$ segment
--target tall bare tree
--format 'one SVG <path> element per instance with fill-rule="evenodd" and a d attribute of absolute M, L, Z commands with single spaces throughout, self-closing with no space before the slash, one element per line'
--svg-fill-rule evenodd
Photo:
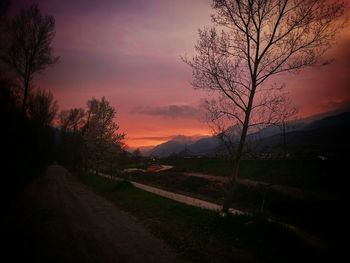
<path fill-rule="evenodd" d="M 339 1 L 315 0 L 213 0 L 212 8 L 216 11 L 212 17 L 213 27 L 199 30 L 199 39 L 195 47 L 197 54 L 191 59 L 183 59 L 193 70 L 193 88 L 204 89 L 217 95 L 212 104 L 221 117 L 227 119 L 231 126 L 237 125 L 241 127 L 240 136 L 234 158 L 235 166 L 228 187 L 227 196 L 222 209 L 225 215 L 232 203 L 235 183 L 239 172 L 239 165 L 243 155 L 247 135 L 250 129 L 260 126 L 277 118 L 278 106 L 282 100 L 279 94 L 279 86 L 269 85 L 268 80 L 275 75 L 287 72 L 296 72 L 308 66 L 324 64 L 321 57 L 330 47 L 343 24 L 337 20 L 344 14 L 345 4 Z"/>
<path fill-rule="evenodd" d="M 51 45 L 52 41 L 55 35 L 55 21 L 53 16 L 45 15 L 47 16 L 42 15 L 37 4 L 31 6 L 27 9 L 22 9 L 19 14 L 10 21 L 8 23 L 6 27 L 6 46 L 5 51 L 2 57 L 3 61 L 16 73 L 23 86 L 23 96 L 22 111 L 24 115 L 26 113 L 27 101 L 29 95 L 29 91 L 33 80 L 34 74 L 42 72 L 48 66 L 53 65 L 59 61 L 59 57 L 54 57 Z"/>

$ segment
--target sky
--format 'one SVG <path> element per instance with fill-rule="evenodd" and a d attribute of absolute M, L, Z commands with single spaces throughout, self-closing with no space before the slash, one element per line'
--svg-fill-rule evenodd
<path fill-rule="evenodd" d="M 85 107 L 87 100 L 93 97 L 98 98 L 104 96 L 117 110 L 117 121 L 121 131 L 126 133 L 126 144 L 131 147 L 157 145 L 177 135 L 196 136 L 210 135 L 210 130 L 201 117 L 200 102 L 208 95 L 191 87 L 191 69 L 181 61 L 181 56 L 190 56 L 194 54 L 194 46 L 198 37 L 198 29 L 211 25 L 210 14 L 212 13 L 210 0 L 49 0 L 14 0 L 10 13 L 15 14 L 22 7 L 26 7 L 33 3 L 38 3 L 42 13 L 54 16 L 56 21 L 56 35 L 53 42 L 54 54 L 60 56 L 60 63 L 48 69 L 41 75 L 35 78 L 35 86 L 51 90 L 58 101 L 61 110 L 77 107 Z M 350 26 L 341 33 L 338 41 L 325 56 L 334 59 L 332 63 L 326 67 L 307 69 L 297 75 L 293 74 L 281 76 L 275 80 L 285 83 L 295 104 L 298 108 L 300 117 L 308 116 L 350 106 Z"/>

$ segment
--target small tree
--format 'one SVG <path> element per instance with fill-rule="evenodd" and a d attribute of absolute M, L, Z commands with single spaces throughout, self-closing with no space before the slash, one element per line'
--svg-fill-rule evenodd
<path fill-rule="evenodd" d="M 34 94 L 30 95 L 29 99 L 28 108 L 28 114 L 31 119 L 37 123 L 44 126 L 52 124 L 53 121 L 56 116 L 58 110 L 58 106 L 57 102 L 54 98 L 53 94 L 49 91 L 38 89 Z"/>
<path fill-rule="evenodd" d="M 5 29 L 6 33 L 6 40 L 7 44 L 5 48 L 5 52 L 2 56 L 3 61 L 16 73 L 18 79 L 22 82 L 23 88 L 23 96 L 22 111 L 25 116 L 26 113 L 27 101 L 32 83 L 34 74 L 43 72 L 46 67 L 55 64 L 59 61 L 59 57 L 55 57 L 52 52 L 51 43 L 55 35 L 55 19 L 51 16 L 43 16 L 40 11 L 38 5 L 33 5 L 26 9 L 22 9 L 18 15 L 8 23 Z"/>
<path fill-rule="evenodd" d="M 61 140 L 59 150 L 60 155 L 60 159 L 67 164 L 74 167 L 79 167 L 83 164 L 85 147 L 82 135 L 82 129 L 86 122 L 86 118 L 85 110 L 81 108 L 73 108 L 73 109 L 61 111 L 59 115 L 59 124 L 61 128 Z"/>
<path fill-rule="evenodd" d="M 263 125 L 268 121 L 277 118 L 277 108 L 281 101 L 278 92 L 280 87 L 268 85 L 267 80 L 273 76 L 285 72 L 296 72 L 308 66 L 325 63 L 321 61 L 322 56 L 329 48 L 333 42 L 336 34 L 342 26 L 335 22 L 344 13 L 345 4 L 338 1 L 316 0 L 213 0 L 212 8 L 217 12 L 211 17 L 215 26 L 210 29 L 199 30 L 199 40 L 195 47 L 197 54 L 191 59 L 183 59 L 193 70 L 193 88 L 204 89 L 215 94 L 212 104 L 221 117 L 226 119 L 230 126 L 239 125 L 241 130 L 234 159 L 234 169 L 228 187 L 227 196 L 223 205 L 223 212 L 226 214 L 232 202 L 235 183 L 238 176 L 240 162 L 243 156 L 247 135 L 250 130 Z"/>
<path fill-rule="evenodd" d="M 287 159 L 288 155 L 287 150 L 287 132 L 292 126 L 291 121 L 296 119 L 296 116 L 298 112 L 298 109 L 292 105 L 292 102 L 289 96 L 286 96 L 284 100 L 281 103 L 280 119 L 278 125 L 282 133 L 283 145 L 282 143 L 283 157 L 285 159 Z"/>
<path fill-rule="evenodd" d="M 97 173 L 98 173 L 100 166 L 103 162 L 108 157 L 108 153 L 112 145 L 121 145 L 125 135 L 122 133 L 118 133 L 119 127 L 114 121 L 116 114 L 115 110 L 103 96 L 101 100 L 93 98 L 87 102 L 88 107 L 87 114 L 87 121 L 83 129 L 83 135 L 85 143 L 87 148 L 87 152 L 88 164 L 93 166 Z"/>

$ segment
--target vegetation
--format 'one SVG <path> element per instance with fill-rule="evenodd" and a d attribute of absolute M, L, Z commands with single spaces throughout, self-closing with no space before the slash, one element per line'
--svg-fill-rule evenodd
<path fill-rule="evenodd" d="M 2 182 L 1 199 L 5 206 L 10 205 L 9 201 L 16 197 L 22 189 L 24 185 L 31 181 L 34 177 L 42 173 L 46 166 L 50 163 L 54 161 L 55 156 L 55 132 L 53 128 L 40 122 L 24 117 L 18 104 L 16 95 L 11 91 L 11 84 L 5 81 L 0 84 L 0 117 L 2 121 L 2 125 L 0 131 L 0 137 L 1 149 L 4 154 L 1 159 L 1 178 Z"/>
<path fill-rule="evenodd" d="M 16 78 L 23 88 L 23 93 L 22 112 L 24 116 L 26 114 L 27 100 L 30 93 L 30 88 L 32 87 L 34 74 L 42 72 L 45 68 L 58 62 L 59 58 L 54 56 L 52 50 L 51 43 L 55 35 L 55 21 L 53 17 L 48 15 L 45 16 L 41 14 L 38 5 L 32 5 L 27 9 L 22 9 L 18 15 L 9 22 L 4 31 L 7 45 L 5 45 L 2 59 L 5 63 L 15 74 Z"/>
<path fill-rule="evenodd" d="M 233 126 L 238 134 L 234 149 L 234 167 L 226 191 L 226 197 L 222 210 L 226 214 L 234 198 L 234 188 L 238 177 L 240 163 L 246 151 L 246 144 L 247 134 L 252 129 L 280 121 L 281 106 L 285 100 L 280 85 L 272 85 L 266 82 L 277 74 L 289 72 L 297 72 L 309 66 L 324 64 L 321 57 L 329 49 L 341 27 L 336 22 L 345 10 L 345 4 L 339 1 L 329 2 L 325 0 L 295 1 L 278 0 L 264 1 L 259 0 L 247 1 L 225 0 L 214 0 L 212 6 L 215 12 L 212 16 L 213 27 L 199 30 L 199 39 L 195 47 L 196 55 L 191 59 L 183 59 L 193 69 L 193 88 L 202 89 L 212 93 L 212 99 L 206 103 L 211 122 L 218 128 L 216 133 L 230 132 Z"/>
<path fill-rule="evenodd" d="M 339 189 L 344 181 L 344 177 L 345 165 L 343 161 L 329 160 L 310 160 L 298 159 L 296 160 L 242 160 L 240 167 L 240 174 L 242 179 L 250 179 L 263 182 L 299 187 L 309 189 L 313 189 L 326 190 L 339 193 Z M 169 158 L 167 159 L 162 159 L 160 163 L 174 166 L 173 171 L 182 172 L 197 172 L 211 175 L 228 177 L 232 173 L 233 163 L 229 160 L 213 158 Z M 328 181 L 330 176 L 335 180 Z"/>
<path fill-rule="evenodd" d="M 93 98 L 87 102 L 88 107 L 86 121 L 82 131 L 83 137 L 86 146 L 87 164 L 98 172 L 101 165 L 109 159 L 109 164 L 113 164 L 114 160 L 116 159 L 121 141 L 124 137 L 124 134 L 118 132 L 119 126 L 113 121 L 116 116 L 116 111 L 103 96 L 101 100 Z"/>
<path fill-rule="evenodd" d="M 122 141 L 125 135 L 122 133 L 118 133 L 119 127 L 115 122 L 116 111 L 103 96 L 100 100 L 93 98 L 87 102 L 87 109 L 76 108 L 68 110 L 62 111 L 59 116 L 59 122 L 62 132 L 62 138 L 60 146 L 59 160 L 73 168 L 78 168 L 93 169 L 98 173 L 100 169 L 108 170 L 109 173 L 114 173 L 115 169 L 115 163 L 118 158 L 123 155 L 124 151 L 122 148 Z"/>
<path fill-rule="evenodd" d="M 2 206 L 6 209 L 19 194 L 23 187 L 37 176 L 42 174 L 47 165 L 55 160 L 55 130 L 50 126 L 57 110 L 57 105 L 51 93 L 41 90 L 31 95 L 29 88 L 32 83 L 33 74 L 41 71 L 49 64 L 45 63 L 52 58 L 50 44 L 53 37 L 54 24 L 52 18 L 48 16 L 42 16 L 37 6 L 32 6 L 11 19 L 6 16 L 11 1 L 1 1 L 0 8 L 0 114 L 1 121 L 0 138 L 1 150 L 3 154 L 1 160 L 1 178 L 2 182 L 1 199 Z M 30 96 L 30 111 L 24 115 L 23 110 Z"/>
<path fill-rule="evenodd" d="M 0 52 L 0 115 L 4 127 L 1 131 L 1 146 L 6 156 L 4 160 L 4 173 L 6 189 L 3 195 L 8 196 L 7 190 L 13 192 L 13 196 L 17 194 L 16 189 L 22 187 L 24 183 L 31 180 L 31 174 L 39 174 L 38 170 L 44 169 L 46 165 L 54 161 L 59 161 L 70 167 L 92 169 L 98 170 L 101 166 L 110 168 L 109 172 L 113 172 L 115 160 L 123 150 L 121 144 L 124 134 L 118 132 L 119 126 L 115 123 L 116 111 L 104 97 L 97 99 L 93 98 L 87 102 L 87 110 L 81 109 L 74 109 L 62 111 L 59 116 L 60 128 L 54 127 L 53 122 L 57 119 L 58 104 L 51 92 L 43 89 L 32 90 L 34 74 L 43 72 L 48 66 L 56 64 L 59 58 L 54 56 L 51 44 L 55 34 L 55 21 L 53 17 L 48 15 L 42 15 L 38 5 L 31 5 L 26 9 L 22 9 L 18 15 L 12 18 L 6 16 L 11 1 L 1 2 L 0 11 L 0 23 L 1 39 Z"/>
<path fill-rule="evenodd" d="M 341 197 L 334 193 L 316 190 L 306 190 L 299 188 L 289 188 L 285 191 L 279 187 L 274 188 L 274 185 L 252 184 L 246 184 L 239 182 L 236 187 L 236 194 L 232 206 L 233 208 L 254 214 L 258 214 L 282 222 L 294 225 L 299 227 L 305 231 L 322 238 L 327 239 L 330 243 L 334 243 L 335 237 L 345 225 L 345 221 L 338 217 L 333 216 L 346 205 Z M 213 181 L 203 178 L 191 176 L 186 176 L 181 173 L 176 172 L 146 173 L 134 172 L 121 175 L 125 179 L 149 185 L 170 191 L 179 193 L 197 198 L 218 204 L 222 204 L 225 196 L 222 190 L 224 183 L 219 181 Z M 327 207 L 327 213 L 325 213 L 325 207 Z"/>
<path fill-rule="evenodd" d="M 28 112 L 29 118 L 38 123 L 42 125 L 50 125 L 53 121 L 56 116 L 58 109 L 58 104 L 53 95 L 50 91 L 42 90 L 38 89 L 34 94 L 29 95 Z"/>
<path fill-rule="evenodd" d="M 0 3 L 0 117 L 2 121 L 0 132 L 1 149 L 5 155 L 1 158 L 2 179 L 1 202 L 5 203 L 5 209 L 11 206 L 12 199 L 18 197 L 24 186 L 36 176 L 43 174 L 44 169 L 50 164 L 58 162 L 75 171 L 78 179 L 122 209 L 135 216 L 156 234 L 178 250 L 185 258 L 195 262 L 294 262 L 301 258 L 314 261 L 328 259 L 336 262 L 337 252 L 334 248 L 342 243 L 336 238 L 347 225 L 340 215 L 345 206 L 346 188 L 344 162 L 324 160 L 247 160 L 244 154 L 248 149 L 246 139 L 249 129 L 279 121 L 282 126 L 284 158 L 287 157 L 286 125 L 291 116 L 295 115 L 279 86 L 267 87 L 262 85 L 272 76 L 282 72 L 297 71 L 305 67 L 317 64 L 330 45 L 339 28 L 334 22 L 344 12 L 344 5 L 337 0 L 331 5 L 326 0 L 294 1 L 278 0 L 260 1 L 213 0 L 213 7 L 216 13 L 212 18 L 216 28 L 200 30 L 196 57 L 184 61 L 192 67 L 194 75 L 194 87 L 217 93 L 207 105 L 212 124 L 216 125 L 219 137 L 229 144 L 231 160 L 203 158 L 149 160 L 142 156 L 139 148 L 130 153 L 125 150 L 123 142 L 125 135 L 116 123 L 117 111 L 105 97 L 88 100 L 85 108 L 74 108 L 58 113 L 58 104 L 51 92 L 43 89 L 34 90 L 34 76 L 60 60 L 54 55 L 51 44 L 55 34 L 55 19 L 51 16 L 42 14 L 37 4 L 22 10 L 11 19 L 6 16 L 10 1 L 6 0 Z M 185 205 L 136 189 L 127 181 L 114 182 L 97 176 L 100 171 L 113 175 L 123 169 L 133 167 L 146 168 L 153 163 L 173 165 L 173 169 L 167 172 L 123 173 L 124 179 L 130 179 L 222 204 L 224 215 Z M 320 235 L 329 241 L 334 247 L 311 246 L 276 220 L 303 227 L 313 234 Z M 226 178 L 218 182 L 196 177 L 186 176 L 182 172 L 197 172 Z M 248 211 L 250 215 L 232 216 L 227 213 L 230 206 Z M 301 196 L 286 193 L 277 189 L 275 185 L 302 192 Z M 236 178 L 254 180 L 253 187 Z M 224 132 L 231 132 L 234 138 L 226 139 Z M 38 224 L 43 224 L 39 212 Z M 344 133 L 342 126 L 336 130 Z"/>
<path fill-rule="evenodd" d="M 174 201 L 157 196 L 132 187 L 128 182 L 115 182 L 90 174 L 79 174 L 78 178 L 84 183 L 112 202 L 117 206 L 137 217 L 150 228 L 158 236 L 165 240 L 193 262 L 231 262 L 236 260 L 240 261 L 279 262 L 292 262 L 302 256 L 305 259 L 316 260 L 326 256 L 320 252 L 316 253 L 312 248 L 306 246 L 287 229 L 258 217 L 244 216 L 229 216 L 225 218 L 220 217 L 217 213 L 181 204 Z"/>

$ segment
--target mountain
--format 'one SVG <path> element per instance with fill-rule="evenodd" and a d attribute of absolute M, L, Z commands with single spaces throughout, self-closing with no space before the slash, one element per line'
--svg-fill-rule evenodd
<path fill-rule="evenodd" d="M 350 144 L 350 112 L 344 112 L 334 116 L 330 116 L 310 122 L 292 131 L 286 133 L 287 151 L 295 156 L 312 157 L 320 155 L 333 159 L 349 159 L 350 156 L 348 148 Z M 259 143 L 258 152 L 268 152 L 273 154 L 282 153 L 283 138 L 281 133 L 280 133 L 262 139 Z"/>
<path fill-rule="evenodd" d="M 201 138 L 197 136 L 193 137 L 189 137 L 180 135 L 181 136 L 177 136 L 170 140 L 157 146 L 151 151 L 150 155 L 160 157 L 168 157 L 172 155 L 175 155 L 183 157 L 203 155 L 207 155 L 209 153 L 213 151 L 220 145 L 220 141 L 215 137 L 201 137 Z"/>
<path fill-rule="evenodd" d="M 198 155 L 205 155 L 214 150 L 221 144 L 220 140 L 216 137 L 212 136 L 213 137 L 209 137 L 200 139 L 192 144 L 188 146 L 189 150 L 194 153 Z"/>
<path fill-rule="evenodd" d="M 331 158 L 342 158 L 350 155 L 347 148 L 350 144 L 350 111 L 346 112 L 341 112 L 335 111 L 312 116 L 307 118 L 291 122 L 287 131 L 286 136 L 287 147 L 288 152 L 295 156 L 302 156 L 307 157 L 321 155 Z M 218 138 L 214 136 L 201 138 L 195 137 L 177 136 L 172 139 L 153 148 L 149 155 L 160 157 L 167 157 L 174 155 L 185 157 L 192 156 L 210 156 L 218 154 L 223 154 L 227 151 Z M 259 154 L 268 153 L 274 155 L 280 155 L 283 151 L 283 135 L 279 127 L 275 126 L 271 126 L 251 134 L 247 137 L 254 145 L 254 150 L 255 154 Z"/>
<path fill-rule="evenodd" d="M 142 156 L 149 156 L 154 147 L 155 146 L 143 146 L 136 148 L 133 150 L 139 149 Z"/>
<path fill-rule="evenodd" d="M 153 148 L 153 149 L 150 153 L 151 156 L 162 157 L 167 157 L 171 155 L 180 153 L 182 151 L 186 150 L 187 146 L 192 144 L 198 140 L 198 136 L 192 137 L 180 135 L 179 135 L 164 143 L 160 144 Z"/>
<path fill-rule="evenodd" d="M 332 128 L 341 127 L 345 128 L 349 127 L 350 123 L 349 124 L 350 114 L 350 110 L 349 112 L 345 112 L 332 116 L 328 116 L 322 119 L 318 120 L 315 121 L 309 124 L 304 127 L 305 130 L 311 130 L 328 128 Z"/>

